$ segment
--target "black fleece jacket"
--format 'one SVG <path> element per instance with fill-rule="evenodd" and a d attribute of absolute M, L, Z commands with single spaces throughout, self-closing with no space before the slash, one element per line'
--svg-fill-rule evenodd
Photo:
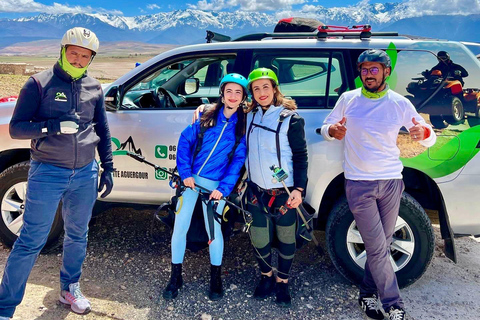
<path fill-rule="evenodd" d="M 109 171 L 113 170 L 113 161 L 110 134 L 104 104 L 103 92 L 99 82 L 86 74 L 78 80 L 74 80 L 56 63 L 53 68 L 34 75 L 27 81 L 20 92 L 10 124 L 10 134 L 13 139 L 31 139 L 31 159 L 62 167 L 74 169 L 85 166 L 95 158 L 95 148 L 96 146 L 104 169 Z M 60 121 L 73 120 L 79 124 L 78 132 L 74 134 L 60 134 Z"/>

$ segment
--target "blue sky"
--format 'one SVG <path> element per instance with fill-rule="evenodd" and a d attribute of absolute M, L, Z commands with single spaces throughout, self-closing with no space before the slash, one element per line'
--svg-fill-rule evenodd
<path fill-rule="evenodd" d="M 335 0 L 337 1 L 316 0 L 173 0 L 159 0 L 161 1 L 149 0 L 142 1 L 134 0 L 60 0 L 53 1 L 47 0 L 0 0 L 0 17 L 6 18 L 13 18 L 36 15 L 41 12 L 54 13 L 70 13 L 75 12 L 98 13 L 110 13 L 118 15 L 131 16 L 151 14 L 159 12 L 190 8 L 208 10 L 218 10 L 220 7 L 222 11 L 244 10 L 251 11 L 265 11 L 292 10 L 301 9 L 304 5 L 309 5 L 329 7 L 340 7 L 354 5 L 362 0 Z M 405 0 L 363 0 L 372 3 L 401 2 Z"/>

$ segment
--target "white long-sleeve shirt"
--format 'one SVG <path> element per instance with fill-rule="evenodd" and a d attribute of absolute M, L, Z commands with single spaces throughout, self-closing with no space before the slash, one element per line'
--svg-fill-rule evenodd
<path fill-rule="evenodd" d="M 363 96 L 360 88 L 344 93 L 338 100 L 335 107 L 325 120 L 321 130 L 322 135 L 328 142 L 335 139 L 328 134 L 329 127 L 338 122 L 344 117 L 346 118 L 345 152 L 344 171 L 346 179 L 355 180 L 375 180 L 402 179 L 403 165 L 399 158 L 400 151 L 396 144 L 399 131 L 402 127 L 409 129 L 414 126 L 412 118 L 431 131 L 428 139 L 418 142 L 427 147 L 433 146 L 436 141 L 436 135 L 432 129 L 418 113 L 409 100 L 394 91 L 390 90 L 382 97 L 378 99 L 370 99 Z"/>

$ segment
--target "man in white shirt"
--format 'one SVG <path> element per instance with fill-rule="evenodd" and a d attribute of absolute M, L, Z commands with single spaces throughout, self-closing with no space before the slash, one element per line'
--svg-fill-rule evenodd
<path fill-rule="evenodd" d="M 345 184 L 347 200 L 365 245 L 367 256 L 364 278 L 360 288 L 359 304 L 367 316 L 372 319 L 385 319 L 378 303 L 379 297 L 386 314 L 390 320 L 399 320 L 406 319 L 395 273 L 389 259 L 391 243 L 395 225 L 399 212 L 400 201 L 404 186 L 402 175 L 403 166 L 399 158 L 400 152 L 396 144 L 399 131 L 403 126 L 408 129 L 411 139 L 427 147 L 433 146 L 437 138 L 433 130 L 417 112 L 409 100 L 389 89 L 385 81 L 391 72 L 391 60 L 384 51 L 369 49 L 358 56 L 357 64 L 363 87 L 342 94 L 333 110 L 325 120 L 321 131 L 324 138 L 329 141 L 345 139 L 345 149 L 344 172 L 346 180 Z"/>

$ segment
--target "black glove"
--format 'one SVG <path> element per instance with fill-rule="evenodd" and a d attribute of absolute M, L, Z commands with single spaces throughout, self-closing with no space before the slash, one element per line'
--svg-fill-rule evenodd
<path fill-rule="evenodd" d="M 101 192 L 105 186 L 105 190 L 101 196 L 101 198 L 104 198 L 111 193 L 113 186 L 113 180 L 112 171 L 110 171 L 104 170 L 101 175 L 100 182 L 98 189 L 98 192 Z"/>

